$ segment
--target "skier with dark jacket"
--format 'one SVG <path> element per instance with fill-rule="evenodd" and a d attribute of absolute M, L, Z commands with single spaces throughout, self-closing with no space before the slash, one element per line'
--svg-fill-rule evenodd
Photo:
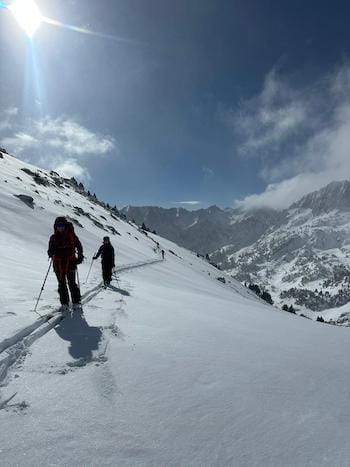
<path fill-rule="evenodd" d="M 58 289 L 61 305 L 68 308 L 69 302 L 69 295 L 67 285 L 67 281 L 73 306 L 79 305 L 81 300 L 80 290 L 75 279 L 77 264 L 81 264 L 84 258 L 82 245 L 79 239 L 75 234 L 73 225 L 64 217 L 57 217 L 54 224 L 54 234 L 50 237 L 48 249 L 48 256 L 52 258 L 54 271 L 57 277 L 58 283 Z"/>
<path fill-rule="evenodd" d="M 101 255 L 102 272 L 104 285 L 106 288 L 110 283 L 112 279 L 112 270 L 115 266 L 115 254 L 114 249 L 110 241 L 110 238 L 106 236 L 103 239 L 103 243 L 100 247 L 97 253 L 93 258 L 94 261 Z"/>

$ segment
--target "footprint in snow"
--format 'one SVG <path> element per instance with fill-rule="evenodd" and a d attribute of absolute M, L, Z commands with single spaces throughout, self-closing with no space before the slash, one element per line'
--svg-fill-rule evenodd
<path fill-rule="evenodd" d="M 0 399 L 0 410 L 4 410 L 8 412 L 11 411 L 11 412 L 22 413 L 29 407 L 29 404 L 24 401 L 23 401 L 19 403 L 10 403 L 15 397 L 18 393 L 16 392 L 6 399 Z"/>
<path fill-rule="evenodd" d="M 125 336 L 125 335 L 117 325 L 113 324 L 109 326 L 106 326 L 104 329 L 108 330 L 112 335 L 123 340 L 124 340 Z"/>
<path fill-rule="evenodd" d="M 8 405 L 3 409 L 7 412 L 11 412 L 25 415 L 27 411 L 27 409 L 31 406 L 25 401 L 21 401 L 23 402 L 11 404 Z"/>
<path fill-rule="evenodd" d="M 92 309 L 100 309 L 103 307 L 92 304 L 89 304 L 85 306 L 87 307 L 85 308 Z"/>
<path fill-rule="evenodd" d="M 99 366 L 99 364 L 107 362 L 108 358 L 104 355 L 100 355 L 89 359 L 85 358 L 81 358 L 72 362 L 68 362 L 67 365 L 71 368 L 79 368 L 84 367 L 89 364 L 91 363 L 95 363 L 95 366 Z"/>

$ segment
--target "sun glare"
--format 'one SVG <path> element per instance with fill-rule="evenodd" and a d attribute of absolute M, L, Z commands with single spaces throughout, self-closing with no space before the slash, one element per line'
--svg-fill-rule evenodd
<path fill-rule="evenodd" d="M 42 21 L 42 16 L 39 9 L 34 0 L 16 0 L 7 7 L 14 15 L 18 23 L 29 37 L 32 37 Z"/>

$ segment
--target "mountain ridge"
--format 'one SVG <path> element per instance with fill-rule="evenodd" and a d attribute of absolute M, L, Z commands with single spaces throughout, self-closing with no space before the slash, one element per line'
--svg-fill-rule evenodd
<path fill-rule="evenodd" d="M 349 300 L 347 279 L 350 275 L 350 265 L 348 259 L 350 252 L 350 181 L 332 181 L 324 187 L 305 195 L 286 209 L 278 210 L 263 208 L 245 211 L 236 208 L 218 209 L 213 217 L 207 209 L 195 211 L 185 211 L 192 224 L 185 229 L 181 228 L 180 213 L 175 219 L 168 215 L 167 210 L 162 208 L 163 219 L 159 223 L 160 213 L 157 208 L 149 209 L 146 216 L 143 208 L 128 208 L 138 223 L 144 222 L 165 236 L 174 240 L 178 243 L 202 254 L 208 253 L 211 259 L 223 269 L 242 282 L 256 282 L 270 289 L 276 303 L 282 305 L 287 295 L 290 299 L 289 303 L 308 309 L 319 311 L 334 306 L 341 306 Z M 320 297 L 305 298 L 308 292 L 304 292 L 302 300 L 297 292 L 287 292 L 294 289 L 313 292 L 317 288 L 329 293 L 332 299 L 328 301 Z"/>

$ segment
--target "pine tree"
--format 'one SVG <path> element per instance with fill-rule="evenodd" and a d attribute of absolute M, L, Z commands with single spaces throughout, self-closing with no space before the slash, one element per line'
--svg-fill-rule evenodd
<path fill-rule="evenodd" d="M 250 284 L 249 287 L 249 289 L 256 293 L 256 295 L 261 296 L 261 292 L 260 287 L 256 284 Z"/>
<path fill-rule="evenodd" d="M 273 305 L 273 301 L 271 296 L 267 291 L 263 291 L 261 295 L 261 298 L 270 304 Z"/>

